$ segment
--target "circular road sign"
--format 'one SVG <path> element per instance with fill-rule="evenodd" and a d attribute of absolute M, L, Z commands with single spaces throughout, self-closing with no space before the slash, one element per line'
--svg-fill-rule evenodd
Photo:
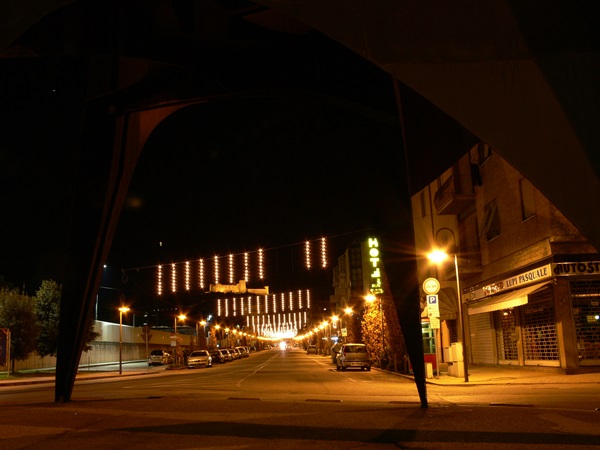
<path fill-rule="evenodd" d="M 440 289 L 440 284 L 438 280 L 434 278 L 427 278 L 423 283 L 423 289 L 425 293 L 430 295 L 434 295 L 438 293 Z"/>

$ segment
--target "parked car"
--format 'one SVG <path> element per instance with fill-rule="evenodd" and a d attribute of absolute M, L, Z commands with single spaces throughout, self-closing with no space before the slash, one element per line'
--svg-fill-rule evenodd
<path fill-rule="evenodd" d="M 149 356 L 148 363 L 149 366 L 160 365 L 164 365 L 169 364 L 171 358 L 170 354 L 163 350 L 157 349 L 151 351 Z"/>
<path fill-rule="evenodd" d="M 339 343 L 336 343 L 331 349 L 331 362 L 334 364 L 336 364 L 337 356 L 343 344 Z"/>
<path fill-rule="evenodd" d="M 212 358 L 207 350 L 196 350 L 191 352 L 187 359 L 187 365 L 189 369 L 202 366 L 207 367 L 212 367 Z"/>
<path fill-rule="evenodd" d="M 239 359 L 242 357 L 239 351 L 235 348 L 230 348 L 227 350 L 231 353 L 234 360 Z"/>
<path fill-rule="evenodd" d="M 239 346 L 235 347 L 240 353 L 243 358 L 245 357 L 249 357 L 249 348 L 245 346 Z"/>
<path fill-rule="evenodd" d="M 225 358 L 225 361 L 233 361 L 234 359 L 234 357 L 232 353 L 230 353 L 228 349 L 220 349 L 220 350 L 223 354 Z"/>
<path fill-rule="evenodd" d="M 307 350 L 307 354 L 317 354 L 317 349 L 316 345 L 311 345 L 313 344 L 309 345 L 308 344 Z"/>
<path fill-rule="evenodd" d="M 351 343 L 353 344 L 343 344 L 337 356 L 336 363 L 336 369 L 346 370 L 348 367 L 353 368 L 357 368 L 371 370 L 371 357 L 365 344 Z"/>
<path fill-rule="evenodd" d="M 220 350 L 217 349 L 209 352 L 212 359 L 213 363 L 217 363 L 221 364 L 227 361 L 226 360 L 224 353 Z"/>

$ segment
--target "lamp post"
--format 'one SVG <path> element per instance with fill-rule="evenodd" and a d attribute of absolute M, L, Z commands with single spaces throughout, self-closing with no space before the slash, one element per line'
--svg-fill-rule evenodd
<path fill-rule="evenodd" d="M 351 336 L 355 341 L 355 337 L 354 322 L 352 318 L 353 310 L 351 307 L 347 307 L 343 310 L 345 314 L 351 317 L 351 319 L 346 321 L 346 335 L 344 338 L 344 342 L 347 342 L 347 339 L 350 334 L 348 329 L 349 327 L 348 325 L 352 326 L 351 331 Z M 341 323 L 340 328 L 343 328 Z"/>
<path fill-rule="evenodd" d="M 220 331 L 220 325 L 216 324 L 215 327 L 215 338 L 217 342 L 217 347 L 220 348 L 222 347 L 221 342 L 219 329 Z M 217 334 L 218 332 L 219 334 L 219 335 Z"/>
<path fill-rule="evenodd" d="M 123 306 L 119 308 L 119 315 L 120 319 L 119 326 L 119 374 L 122 374 L 122 331 L 123 313 L 124 313 L 128 312 L 131 308 Z"/>
<path fill-rule="evenodd" d="M 178 319 L 183 321 L 187 318 L 186 315 L 182 314 L 178 316 L 175 316 L 174 320 L 174 324 L 175 344 L 175 355 L 176 353 L 175 360 L 175 361 L 176 366 L 179 362 L 178 346 L 177 331 L 177 321 Z"/>
<path fill-rule="evenodd" d="M 458 315 L 459 325 L 461 330 L 462 352 L 464 379 L 465 383 L 469 381 L 468 371 L 467 350 L 467 345 L 465 337 L 465 330 L 462 309 L 462 299 L 459 276 L 457 253 L 455 251 L 454 256 L 454 263 L 456 282 L 458 309 Z M 450 256 L 445 252 L 440 250 L 435 250 L 427 255 L 428 259 L 436 263 L 442 262 Z"/>
<path fill-rule="evenodd" d="M 341 327 L 341 322 L 340 318 L 336 315 L 333 315 L 331 318 L 331 322 L 336 332 L 337 338 L 338 343 L 340 339 Z M 338 327 L 338 320 L 340 324 L 340 327 Z M 330 331 L 330 336 L 332 336 L 332 334 Z M 333 347 L 333 345 L 330 346 Z"/>
<path fill-rule="evenodd" d="M 206 339 L 206 325 L 207 321 L 203 320 L 199 322 L 196 322 L 196 340 L 199 348 L 206 348 L 206 342 L 203 343 L 205 344 L 201 346 L 199 343 L 199 329 L 198 325 L 202 325 L 203 329 L 203 339 Z"/>

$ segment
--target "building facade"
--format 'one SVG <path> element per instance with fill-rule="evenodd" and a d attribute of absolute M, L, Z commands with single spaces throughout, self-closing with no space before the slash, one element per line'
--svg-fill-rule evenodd
<path fill-rule="evenodd" d="M 335 331 L 339 334 L 338 338 L 357 342 L 361 341 L 360 323 L 361 319 L 361 313 L 365 304 L 365 297 L 372 291 L 373 283 L 377 283 L 377 277 L 372 277 L 373 265 L 370 261 L 370 239 L 366 236 L 364 239 L 355 241 L 347 247 L 343 254 L 338 257 L 337 264 L 333 270 L 333 285 L 334 293 L 330 297 L 330 310 L 340 318 L 339 329 Z"/>
<path fill-rule="evenodd" d="M 482 143 L 473 148 L 435 181 L 414 196 L 412 202 L 420 281 L 430 278 L 439 279 L 439 321 L 428 313 L 426 293 L 422 293 L 424 352 L 439 355 L 440 362 L 449 362 L 451 343 L 464 342 L 468 362 L 476 364 L 550 367 L 569 373 L 600 369 L 600 255 L 575 226 L 526 178 L 487 145 Z M 452 256 L 444 265 L 434 265 L 425 255 L 435 248 L 442 249 Z"/>

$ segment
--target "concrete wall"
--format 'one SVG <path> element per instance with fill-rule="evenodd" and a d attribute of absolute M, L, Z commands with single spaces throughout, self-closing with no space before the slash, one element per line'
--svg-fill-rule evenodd
<path fill-rule="evenodd" d="M 119 361 L 119 324 L 97 321 L 94 326 L 96 332 L 100 333 L 100 337 L 91 344 L 92 350 L 82 353 L 80 365 L 84 366 Z M 122 329 L 123 335 L 122 341 L 123 353 L 123 361 L 142 360 L 147 359 L 147 352 L 143 327 L 135 327 L 123 325 Z M 27 359 L 23 361 L 15 361 L 15 371 L 51 368 L 56 367 L 56 358 L 49 356 L 42 358 L 34 353 Z M 165 331 L 149 330 L 148 352 L 154 349 L 162 349 L 172 352 L 171 345 L 171 331 Z M 179 343 L 184 349 L 191 346 L 191 336 L 178 333 Z"/>

